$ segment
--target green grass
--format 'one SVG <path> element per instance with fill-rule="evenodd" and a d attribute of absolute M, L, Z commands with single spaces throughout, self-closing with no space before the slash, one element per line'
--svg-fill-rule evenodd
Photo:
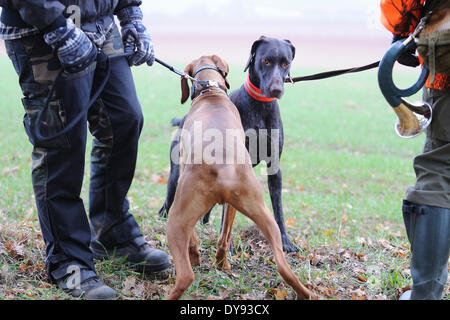
<path fill-rule="evenodd" d="M 288 254 L 288 261 L 301 280 L 325 299 L 394 299 L 403 288 L 411 284 L 409 272 L 409 246 L 404 230 L 401 213 L 401 201 L 407 186 L 415 182 L 411 159 L 421 151 L 424 137 L 408 140 L 400 139 L 393 131 L 395 115 L 384 100 L 377 86 L 376 72 L 372 71 L 332 79 L 286 86 L 286 93 L 280 104 L 285 133 L 285 145 L 281 165 L 283 173 L 283 206 L 290 236 L 301 250 L 298 254 Z M 68 299 L 67 295 L 47 284 L 43 261 L 45 254 L 31 187 L 30 160 L 31 145 L 27 140 L 22 124 L 23 110 L 18 79 L 8 59 L 4 57 L 0 59 L 0 87 L 2 112 L 0 116 L 0 171 L 0 270 L 0 299 Z M 153 245 L 168 250 L 165 232 L 166 222 L 155 215 L 164 201 L 166 185 L 157 181 L 168 176 L 170 139 L 173 129 L 170 125 L 171 118 L 183 116 L 190 106 L 180 104 L 179 78 L 160 66 L 134 68 L 135 80 L 145 118 L 145 123 L 140 142 L 138 163 L 134 182 L 129 193 L 132 210 L 148 240 Z M 188 299 L 224 298 L 233 299 L 294 298 L 294 293 L 282 280 L 272 262 L 271 250 L 260 234 L 244 216 L 238 214 L 234 228 L 234 254 L 230 255 L 232 270 L 228 272 L 218 271 L 213 265 L 216 241 L 219 235 L 220 207 L 215 207 L 210 224 L 198 227 L 201 243 L 202 265 L 195 268 L 196 280 L 184 297 Z M 173 275 L 166 279 L 149 279 L 126 268 L 120 260 L 97 262 L 97 271 L 106 282 L 117 290 L 121 299 L 163 299 L 175 281 Z M 229 79 L 233 90 L 241 86 L 244 76 L 241 66 L 232 66 Z M 266 202 L 270 205 L 266 179 L 260 166 L 254 169 L 264 189 Z M 87 206 L 89 163 L 88 157 L 82 196 Z M 411 74 L 403 72 L 396 78 L 402 85 L 411 82 Z M 322 70 L 298 70 L 292 70 L 294 76 Z M 444 298 L 449 299 L 448 287 Z"/>

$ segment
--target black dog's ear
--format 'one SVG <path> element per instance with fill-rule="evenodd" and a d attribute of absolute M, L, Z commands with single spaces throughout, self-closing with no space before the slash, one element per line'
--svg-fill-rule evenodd
<path fill-rule="evenodd" d="M 268 37 L 262 36 L 252 44 L 251 53 L 250 51 L 250 56 L 244 70 L 245 73 L 251 65 L 254 63 L 254 59 L 256 55 L 256 51 L 260 44 L 266 41 Z"/>
<path fill-rule="evenodd" d="M 295 57 L 296 50 L 294 46 L 291 42 L 291 41 L 286 39 L 283 41 L 287 42 L 290 47 L 292 51 L 292 59 L 296 58 Z"/>

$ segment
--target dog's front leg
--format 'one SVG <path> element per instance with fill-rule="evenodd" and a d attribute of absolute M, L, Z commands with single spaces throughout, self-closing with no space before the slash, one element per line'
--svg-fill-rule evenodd
<path fill-rule="evenodd" d="M 276 174 L 268 174 L 268 186 L 271 199 L 272 206 L 275 218 L 280 230 L 281 234 L 283 247 L 283 251 L 288 252 L 298 252 L 298 250 L 294 244 L 290 240 L 288 235 L 284 218 L 282 203 L 282 173 L 280 168 Z"/>

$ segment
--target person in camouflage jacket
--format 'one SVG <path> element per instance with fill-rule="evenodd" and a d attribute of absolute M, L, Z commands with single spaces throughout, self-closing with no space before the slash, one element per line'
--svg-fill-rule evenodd
<path fill-rule="evenodd" d="M 95 271 L 94 258 L 106 258 L 114 255 L 124 257 L 128 263 L 147 273 L 164 272 L 170 265 L 167 253 L 149 246 L 145 240 L 135 219 L 130 212 L 127 194 L 133 179 L 136 165 L 139 138 L 143 124 L 143 116 L 136 92 L 130 66 L 146 63 L 152 66 L 155 56 L 151 37 L 142 21 L 141 0 L 0 0 L 2 11 L 0 26 L 0 39 L 4 39 L 7 52 L 18 75 L 23 95 L 22 103 L 25 111 L 23 122 L 28 137 L 33 146 L 32 157 L 32 182 L 42 232 L 46 247 L 46 263 L 49 280 L 74 296 L 84 295 L 88 299 L 110 299 L 116 297 L 116 292 L 102 282 Z M 110 60 L 110 76 L 98 99 L 90 109 L 84 121 L 80 121 L 71 131 L 50 141 L 40 141 L 35 134 L 35 128 L 39 125 L 45 137 L 55 134 L 81 112 L 106 72 L 106 61 L 97 59 L 99 52 L 111 56 L 125 53 L 129 55 Z M 89 202 L 89 220 L 80 195 L 83 180 L 88 122 L 90 131 L 94 138 L 91 159 Z M 53 84 L 55 92 L 41 123 L 37 124 L 37 117 Z M 59 80 L 54 82 L 61 67 L 65 70 Z M 120 22 L 121 32 L 114 22 L 115 15 Z"/>

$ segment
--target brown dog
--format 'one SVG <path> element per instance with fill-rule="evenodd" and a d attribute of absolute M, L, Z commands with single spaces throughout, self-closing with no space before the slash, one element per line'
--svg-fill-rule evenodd
<path fill-rule="evenodd" d="M 217 203 L 226 205 L 223 226 L 216 255 L 216 265 L 222 269 L 230 269 L 227 254 L 231 237 L 232 226 L 236 211 L 241 212 L 255 222 L 271 245 L 279 272 L 285 281 L 292 286 L 300 299 L 315 299 L 314 294 L 304 287 L 287 263 L 284 256 L 279 228 L 264 201 L 262 189 L 253 171 L 249 155 L 245 145 L 245 136 L 238 111 L 227 95 L 225 87 L 229 87 L 226 77 L 229 71 L 227 63 L 216 55 L 202 57 L 190 63 L 183 71 L 198 80 L 193 83 L 192 104 L 184 124 L 180 139 L 180 175 L 174 201 L 169 213 L 167 240 L 176 266 L 176 284 L 168 299 L 178 299 L 194 281 L 192 266 L 200 264 L 200 255 L 198 249 L 198 239 L 194 228 L 198 220 Z M 189 98 L 189 88 L 187 80 L 182 79 L 182 104 Z M 210 147 L 213 136 L 215 140 L 214 147 Z M 238 133 L 230 138 L 229 132 Z"/>

